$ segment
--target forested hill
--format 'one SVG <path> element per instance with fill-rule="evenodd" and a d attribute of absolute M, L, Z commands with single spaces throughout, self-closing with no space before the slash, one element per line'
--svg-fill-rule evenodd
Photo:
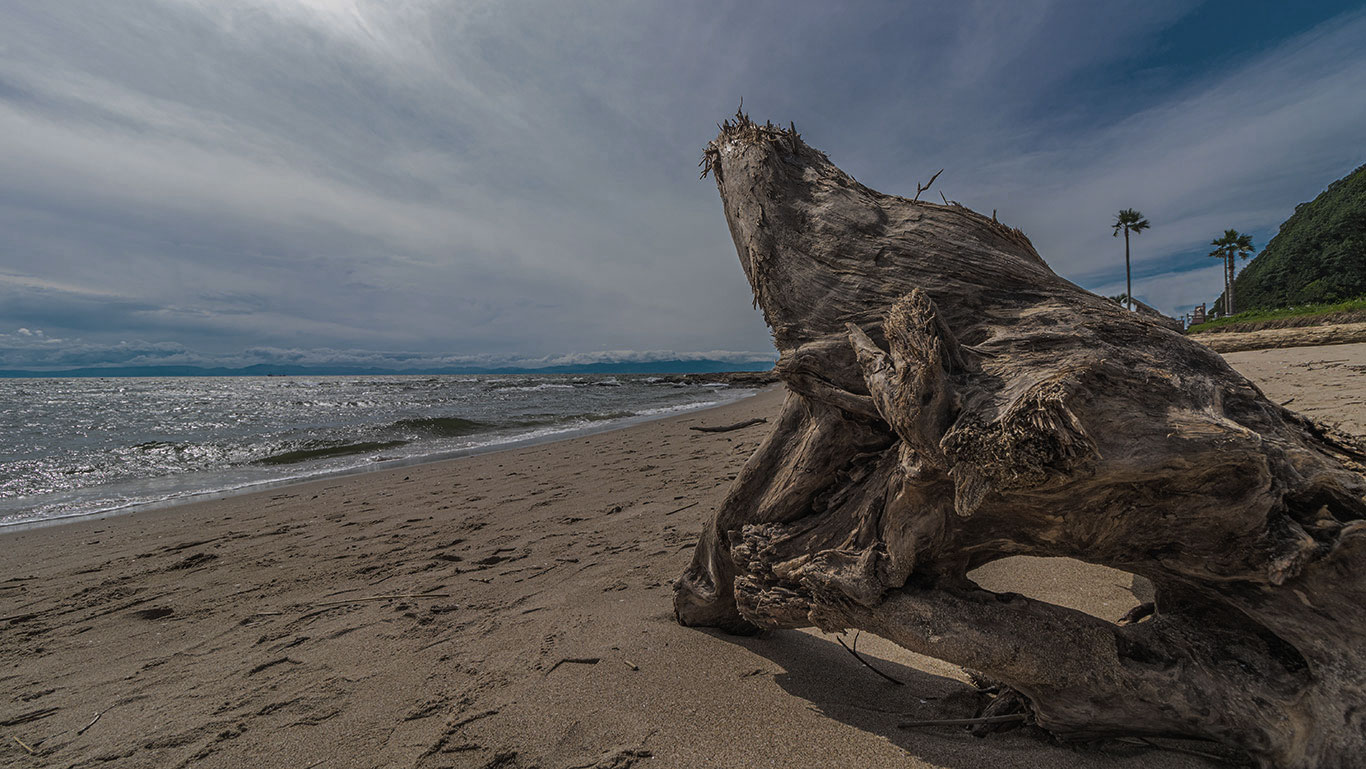
<path fill-rule="evenodd" d="M 1337 302 L 1366 294 L 1366 169 L 1365 165 L 1331 185 L 1311 202 L 1300 204 L 1263 251 L 1249 262 L 1236 279 L 1235 294 L 1238 311 L 1279 308 L 1315 303 Z"/>

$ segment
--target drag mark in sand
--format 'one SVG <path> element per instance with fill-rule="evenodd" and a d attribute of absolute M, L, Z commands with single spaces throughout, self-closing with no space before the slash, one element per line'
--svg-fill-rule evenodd
<path fill-rule="evenodd" d="M 602 660 L 597 657 L 582 657 L 568 658 L 559 659 L 545 674 L 547 677 L 563 664 L 570 664 L 595 665 Z"/>

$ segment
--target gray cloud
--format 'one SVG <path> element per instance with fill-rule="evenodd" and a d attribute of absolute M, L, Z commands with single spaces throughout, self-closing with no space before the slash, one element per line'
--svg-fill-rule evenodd
<path fill-rule="evenodd" d="M 665 361 L 719 361 L 743 364 L 774 359 L 777 355 L 770 350 L 756 351 L 715 350 L 697 351 L 651 350 L 613 350 L 528 357 L 512 353 L 445 354 L 326 348 L 291 349 L 271 347 L 252 347 L 226 354 L 205 354 L 175 342 L 120 341 L 116 343 L 89 342 L 83 339 L 50 337 L 44 330 L 21 327 L 10 333 L 0 332 L 0 359 L 7 368 L 32 371 L 117 367 L 177 366 L 240 368 L 254 365 L 339 366 L 406 371 L 426 371 L 445 368 L 536 368 L 604 363 L 647 363 Z"/>
<path fill-rule="evenodd" d="M 1190 9 L 1180 2 L 1135 3 L 1123 10 L 1064 0 L 942 7 L 893 3 L 608 4 L 604 3 L 173 0 L 107 2 L 8 6 L 0 17 L 0 186 L 0 328 L 45 329 L 49 337 L 80 341 L 90 359 L 243 360 L 248 347 L 364 359 L 356 350 L 406 350 L 430 360 L 494 357 L 541 360 L 573 350 L 761 350 L 769 343 L 733 254 L 713 187 L 695 177 L 698 151 L 742 95 L 757 116 L 795 120 L 807 138 L 866 183 L 897 193 L 946 166 L 939 186 L 950 196 L 1026 229 L 1056 270 L 1109 294 L 1123 263 L 1105 223 L 1118 207 L 1141 207 L 1156 226 L 1135 243 L 1138 295 L 1174 312 L 1218 293 L 1219 273 L 1200 263 L 1203 243 L 1229 225 L 1256 233 L 1260 245 L 1292 208 L 1362 160 L 1359 140 L 1366 125 L 1366 16 L 1347 15 L 1260 52 L 1242 53 L 1192 74 L 1138 63 Z M 12 367 L 29 355 L 6 341 L 0 363 Z M 1111 34 L 1116 14 L 1126 19 L 1122 36 Z"/>

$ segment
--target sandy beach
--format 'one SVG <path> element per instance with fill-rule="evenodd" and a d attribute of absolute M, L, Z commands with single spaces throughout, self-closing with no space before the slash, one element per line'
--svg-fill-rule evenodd
<path fill-rule="evenodd" d="M 1116 743 L 1085 747 L 1052 745 L 1026 729 L 978 740 L 958 728 L 897 729 L 903 720 L 971 716 L 973 700 L 962 670 L 865 636 L 857 646 L 870 662 L 905 685 L 881 680 L 821 632 L 780 632 L 747 639 L 680 627 L 671 616 L 671 584 L 739 468 L 765 435 L 764 424 L 715 435 L 688 429 L 774 415 L 784 394 L 773 388 L 747 400 L 603 434 L 473 457 L 324 480 L 233 498 L 0 534 L 0 766 L 29 767 L 704 767 L 1193 767 L 1218 765 L 1196 756 Z M 1366 344 L 1230 353 L 1229 360 L 1279 402 L 1353 432 L 1366 434 Z M 1016 558 L 976 572 L 984 587 L 1021 592 L 1114 620 L 1139 601 L 1129 575 L 1076 562 Z"/>

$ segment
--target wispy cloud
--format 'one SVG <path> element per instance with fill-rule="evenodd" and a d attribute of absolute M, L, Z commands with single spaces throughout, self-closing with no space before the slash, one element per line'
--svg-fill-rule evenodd
<path fill-rule="evenodd" d="M 1332 181 L 1366 161 L 1359 139 L 1366 129 L 1366 48 L 1366 12 L 1344 15 L 1266 50 L 1150 94 L 1136 87 L 1132 100 L 1100 97 L 1083 85 L 1045 101 L 1054 113 L 1039 115 L 1039 108 L 1007 99 L 997 115 L 968 134 L 969 140 L 933 133 L 917 160 L 889 166 L 870 156 L 868 145 L 850 149 L 852 166 L 869 168 L 863 181 L 905 191 L 911 178 L 947 166 L 939 185 L 950 196 L 982 211 L 998 210 L 1002 219 L 1025 229 L 1056 271 L 1102 293 L 1122 290 L 1123 249 L 1108 227 L 1119 208 L 1139 207 L 1154 225 L 1134 242 L 1135 294 L 1168 312 L 1181 312 L 1200 301 L 1211 300 L 1222 290 L 1221 272 L 1205 268 L 1209 240 L 1231 227 L 1254 233 L 1260 248 L 1297 204 L 1312 198 Z M 1144 40 L 1144 31 L 1124 30 Z M 1128 91 L 1121 80 L 1114 90 Z"/>
<path fill-rule="evenodd" d="M 1203 264 L 1203 244 L 1227 226 L 1252 231 L 1261 245 L 1293 207 L 1363 160 L 1359 139 L 1366 127 L 1366 15 L 1348 15 L 1254 51 L 1237 50 L 1192 72 L 1151 64 L 1191 8 L 1179 2 L 1134 3 L 1122 9 L 1066 0 L 953 5 L 887 3 L 573 4 L 539 2 L 111 0 L 93 5 L 37 4 L 0 10 L 0 259 L 0 328 L 30 328 L 107 350 L 127 339 L 152 339 L 149 355 L 230 357 L 249 347 L 289 350 L 411 350 L 426 356 L 553 356 L 565 350 L 766 348 L 769 336 L 753 309 L 710 183 L 695 180 L 697 152 L 742 95 L 755 115 L 796 122 L 807 138 L 868 184 L 899 193 L 943 165 L 940 187 L 952 197 L 1026 229 L 1056 270 L 1107 293 L 1122 276 L 1122 254 L 1105 224 L 1117 208 L 1137 206 L 1155 223 L 1135 244 L 1136 294 L 1172 312 L 1218 293 L 1219 273 Z"/>

